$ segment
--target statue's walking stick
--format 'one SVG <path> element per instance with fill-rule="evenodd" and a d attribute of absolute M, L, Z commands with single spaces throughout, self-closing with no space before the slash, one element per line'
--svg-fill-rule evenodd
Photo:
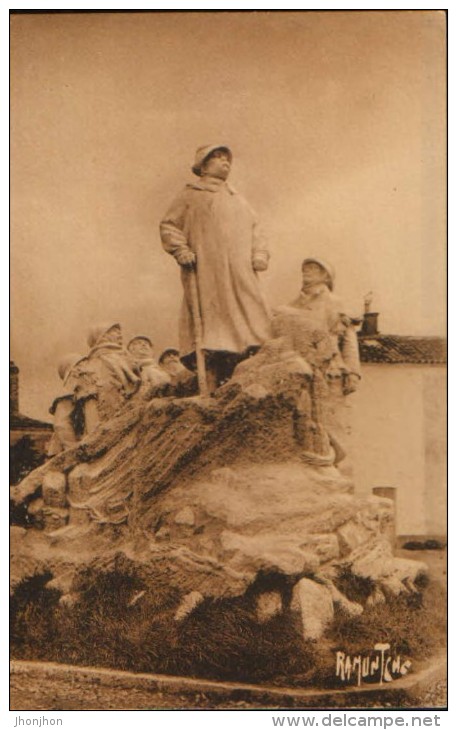
<path fill-rule="evenodd" d="M 203 398 L 208 396 L 208 389 L 206 377 L 205 360 L 202 347 L 203 341 L 203 329 L 200 308 L 199 296 L 198 292 L 195 266 L 194 265 L 189 270 L 190 301 L 193 321 L 195 341 L 195 345 L 197 368 L 197 375 L 200 394 Z"/>

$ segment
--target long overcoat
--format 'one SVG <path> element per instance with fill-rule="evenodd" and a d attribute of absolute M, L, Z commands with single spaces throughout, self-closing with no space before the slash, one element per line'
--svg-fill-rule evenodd
<path fill-rule="evenodd" d="M 256 217 L 250 206 L 236 191 L 223 181 L 203 179 L 187 186 L 174 201 L 160 224 L 161 239 L 164 249 L 175 257 L 189 249 L 197 255 L 196 274 L 203 330 L 203 348 L 207 350 L 241 353 L 251 346 L 258 346 L 271 337 L 270 312 L 260 286 L 259 277 L 253 266 L 259 263 L 265 269 L 269 256 L 264 240 L 260 233 Z M 179 329 L 180 350 L 182 358 L 195 351 L 195 340 L 190 296 L 189 271 L 182 267 L 181 276 L 184 290 Z"/>

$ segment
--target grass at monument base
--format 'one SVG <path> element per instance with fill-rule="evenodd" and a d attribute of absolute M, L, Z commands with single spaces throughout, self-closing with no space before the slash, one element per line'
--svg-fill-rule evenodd
<path fill-rule="evenodd" d="M 389 654 L 411 662 L 411 671 L 417 670 L 446 645 L 446 596 L 443 582 L 433 576 L 422 584 L 418 593 L 389 598 L 386 603 L 369 608 L 359 617 L 349 618 L 337 612 L 333 623 L 319 640 L 303 640 L 300 616 L 288 608 L 265 623 L 258 623 L 253 603 L 247 596 L 216 600 L 206 599 L 186 618 L 178 623 L 174 617 L 179 598 L 173 589 L 148 590 L 135 578 L 112 572 L 93 576 L 88 588 L 73 605 L 59 605 L 59 591 L 45 587 L 51 575 L 37 575 L 19 585 L 11 600 L 11 653 L 13 659 L 28 659 L 220 680 L 298 687 L 342 688 L 342 680 L 336 671 L 336 657 L 338 650 L 351 657 L 375 656 L 374 645 L 381 643 L 390 645 Z M 354 582 L 344 585 L 345 593 L 354 600 L 363 599 L 364 584 Z M 379 675 L 364 678 L 364 683 L 379 681 Z M 346 683 L 353 686 L 357 681 L 357 672 Z"/>

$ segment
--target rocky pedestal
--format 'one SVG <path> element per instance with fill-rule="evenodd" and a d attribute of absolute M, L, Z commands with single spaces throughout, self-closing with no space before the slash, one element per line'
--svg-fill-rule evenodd
<path fill-rule="evenodd" d="M 335 610 L 357 617 L 365 607 L 415 589 L 415 581 L 427 569 L 421 562 L 394 558 L 389 540 L 393 516 L 391 500 L 374 497 L 354 497 L 352 485 L 332 463 L 331 445 L 318 415 L 320 411 L 311 367 L 279 339 L 268 344 L 258 355 L 238 367 L 232 380 L 211 399 L 191 398 L 133 399 L 115 416 L 74 447 L 58 455 L 29 475 L 12 493 L 13 502 L 28 504 L 31 529 L 14 528 L 12 551 L 12 586 L 35 573 L 51 573 L 50 584 L 62 593 L 61 601 L 71 606 L 84 589 L 84 575 L 116 570 L 140 580 L 143 591 L 155 591 L 160 584 L 173 587 L 175 598 L 174 621 L 182 621 L 206 598 L 222 599 L 248 595 L 254 599 L 258 621 L 264 623 L 289 608 L 301 615 L 304 638 L 317 639 L 332 621 Z M 365 591 L 362 600 L 350 600 L 338 586 L 342 573 L 364 583 Z"/>

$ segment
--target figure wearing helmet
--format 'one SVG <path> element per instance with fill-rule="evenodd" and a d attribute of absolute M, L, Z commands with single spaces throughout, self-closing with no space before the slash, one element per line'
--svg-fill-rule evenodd
<path fill-rule="evenodd" d="M 339 378 L 344 394 L 348 394 L 356 389 L 360 378 L 360 364 L 357 337 L 350 318 L 345 314 L 340 300 L 333 292 L 335 277 L 333 267 L 322 259 L 313 257 L 304 259 L 302 266 L 302 286 L 299 296 L 288 305 L 278 307 L 274 314 L 273 325 L 275 333 L 289 337 L 291 346 L 306 358 L 309 362 L 323 371 L 327 379 Z"/>
<path fill-rule="evenodd" d="M 167 348 L 161 354 L 158 361 L 160 369 L 164 371 L 169 377 L 175 393 L 178 397 L 192 396 L 198 394 L 198 384 L 196 375 L 182 364 L 179 351 L 174 348 Z"/>
<path fill-rule="evenodd" d="M 259 283 L 258 273 L 268 267 L 269 254 L 255 215 L 250 206 L 226 181 L 231 169 L 232 151 L 225 145 L 208 145 L 198 149 L 192 170 L 199 179 L 187 186 L 171 205 L 159 226 L 163 247 L 180 264 L 184 295 L 179 330 L 181 359 L 185 366 L 194 370 L 196 365 L 194 324 L 192 313 L 192 299 L 189 269 L 195 267 L 202 328 L 202 348 L 206 356 L 206 367 L 210 392 L 230 377 L 236 364 L 271 336 L 270 313 Z"/>
<path fill-rule="evenodd" d="M 137 335 L 130 340 L 127 346 L 127 350 L 130 354 L 135 364 L 140 369 L 141 383 L 140 393 L 144 397 L 149 397 L 156 395 L 163 394 L 164 390 L 171 384 L 171 378 L 158 364 L 154 356 L 154 350 L 152 342 L 146 335 Z"/>
<path fill-rule="evenodd" d="M 333 292 L 335 277 L 333 267 L 322 259 L 310 257 L 302 262 L 302 285 L 300 293 L 290 304 L 278 308 L 274 313 L 273 328 L 276 335 L 286 338 L 291 349 L 300 353 L 312 367 L 314 372 L 313 390 L 315 399 L 314 408 L 319 410 L 335 451 L 336 463 L 345 457 L 345 433 L 346 429 L 342 415 L 344 402 L 343 398 L 356 390 L 360 379 L 360 363 L 357 336 L 351 320 L 345 313 L 339 298 Z"/>
<path fill-rule="evenodd" d="M 84 414 L 87 434 L 93 431 L 99 422 L 114 417 L 127 399 L 137 392 L 141 382 L 139 370 L 130 354 L 123 348 L 123 338 L 120 324 L 116 322 L 108 322 L 91 327 L 88 334 L 88 342 L 90 350 L 80 370 L 77 387 L 75 391 L 76 397 L 79 401 L 84 401 Z"/>

